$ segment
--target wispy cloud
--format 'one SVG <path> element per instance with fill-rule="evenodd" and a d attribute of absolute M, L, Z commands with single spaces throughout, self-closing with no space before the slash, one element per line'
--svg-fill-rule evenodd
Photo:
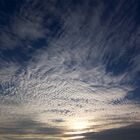
<path fill-rule="evenodd" d="M 112 14 L 108 13 L 107 5 L 103 2 L 91 3 L 86 2 L 82 5 L 71 5 L 70 9 L 66 10 L 65 14 L 61 15 L 63 11 L 57 4 L 57 1 L 49 2 L 48 3 L 35 1 L 27 1 L 22 7 L 18 15 L 15 16 L 12 21 L 10 26 L 2 31 L 2 45 L 8 49 L 10 44 L 12 49 L 16 46 L 23 42 L 33 41 L 42 38 L 50 39 L 48 45 L 42 47 L 32 54 L 31 58 L 24 66 L 11 62 L 3 61 L 4 63 L 0 71 L 1 79 L 0 111 L 1 110 L 0 116 L 1 120 L 5 120 L 7 118 L 10 120 L 17 120 L 23 115 L 30 117 L 37 122 L 43 123 L 57 128 L 61 124 L 66 125 L 68 121 L 80 117 L 91 121 L 92 125 L 96 127 L 93 131 L 99 131 L 107 129 L 123 127 L 140 121 L 139 101 L 133 100 L 126 98 L 130 92 L 134 91 L 137 86 L 134 82 L 136 76 L 140 70 L 139 61 L 139 53 L 137 53 L 139 41 L 138 36 L 139 33 L 138 28 L 132 21 L 134 20 L 133 13 L 138 7 L 134 5 L 130 12 L 126 13 L 122 9 L 123 2 L 117 3 Z M 57 17 L 62 28 L 57 32 L 49 25 L 56 26 L 51 23 L 52 21 L 46 13 L 48 5 L 50 5 L 49 14 Z M 39 133 L 49 131 L 49 128 L 40 128 Z M 104 14 L 110 14 L 107 21 L 104 20 Z M 51 37 L 53 31 L 57 35 Z M 126 9 L 132 5 L 126 5 Z M 46 16 L 48 20 L 44 20 Z M 50 130 L 52 132 L 56 130 Z"/>

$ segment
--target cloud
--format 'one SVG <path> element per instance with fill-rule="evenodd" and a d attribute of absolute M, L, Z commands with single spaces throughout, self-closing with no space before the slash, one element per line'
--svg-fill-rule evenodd
<path fill-rule="evenodd" d="M 102 140 L 112 140 L 113 137 L 113 140 L 115 140 L 120 139 L 118 140 L 129 139 L 127 140 L 132 139 L 138 140 L 140 138 L 139 131 L 140 127 L 139 129 L 139 125 L 135 124 L 137 125 L 133 124 L 135 125 L 130 125 L 130 126 L 117 129 L 113 129 L 105 131 L 98 133 L 93 134 L 95 133 L 87 134 L 86 133 L 87 137 L 85 137 L 89 140 L 95 138 L 93 139 Z"/>
<path fill-rule="evenodd" d="M 126 127 L 125 127 L 114 129 L 105 130 L 100 132 L 87 132 L 83 134 L 75 135 L 77 134 L 65 134 L 65 132 L 66 130 L 58 128 L 52 127 L 47 127 L 46 124 L 40 123 L 28 118 L 21 119 L 20 117 L 20 120 L 16 120 L 15 122 L 9 123 L 8 124 L 9 127 L 7 129 L 6 124 L 0 127 L 0 134 L 1 134 L 0 138 L 4 139 L 5 140 L 11 139 L 16 140 L 18 139 L 25 140 L 23 139 L 28 140 L 34 139 L 38 140 L 49 139 L 63 139 L 61 138 L 68 139 L 73 138 L 77 136 L 78 137 L 82 136 L 87 139 L 93 139 L 93 138 L 98 140 L 107 139 L 109 140 L 113 138 L 115 140 L 119 139 L 121 140 L 125 138 L 130 139 L 139 139 L 140 135 L 139 136 L 139 131 L 140 127 L 138 122 L 138 124 L 133 124 Z"/>
<path fill-rule="evenodd" d="M 139 55 L 135 51 L 138 45 L 133 46 L 133 44 L 138 43 L 138 34 L 137 28 L 132 21 L 134 20 L 133 13 L 137 8 L 137 6 L 133 7 L 130 12 L 126 13 L 122 8 L 123 2 L 116 5 L 112 14 L 109 14 L 107 5 L 101 2 L 94 3 L 90 8 L 91 3 L 85 2 L 84 5 L 68 3 L 72 6 L 67 10 L 59 7 L 55 1 L 48 3 L 43 2 L 41 5 L 39 1 L 29 1 L 24 4 L 18 16 L 15 17 L 11 23 L 10 29 L 10 33 L 7 33 L 7 27 L 2 33 L 6 40 L 1 44 L 7 46 L 11 44 L 12 49 L 18 44 L 23 41 L 24 43 L 29 41 L 50 37 L 49 43 L 45 46 L 35 51 L 32 55 L 31 59 L 26 62 L 26 65 L 19 65 L 16 67 L 14 62 L 9 63 L 4 60 L 4 66 L 0 72 L 3 77 L 1 79 L 2 83 L 0 89 L 2 93 L 0 105 L 1 114 L 0 116 L 1 120 L 18 120 L 20 116 L 30 117 L 37 122 L 57 127 L 64 126 L 70 121 L 78 117 L 89 120 L 93 126 L 94 131 L 104 131 L 107 129 L 118 128 L 126 126 L 140 121 L 139 101 L 133 100 L 126 98 L 130 92 L 134 91 L 137 87 L 133 83 L 135 77 L 139 71 Z M 47 18 L 49 21 L 45 20 L 47 8 L 49 3 L 50 5 L 49 14 L 57 19 L 61 26 L 59 32 L 51 31 L 51 24 L 54 28 L 55 24 L 52 24 L 52 18 Z M 57 129 L 45 127 L 39 126 L 39 133 L 48 131 L 50 134 L 57 133 Z M 102 18 L 105 13 L 107 14 L 109 19 L 105 21 Z M 126 4 L 126 9 L 131 7 Z M 51 34 L 52 32 L 57 34 L 54 36 Z M 61 14 L 63 10 L 65 11 L 65 14 Z M 16 43 L 9 42 L 14 40 Z M 14 37 L 10 35 L 14 33 Z M 17 39 L 10 39 L 15 37 Z M 8 66 L 5 68 L 7 62 Z"/>
<path fill-rule="evenodd" d="M 29 46 L 31 47 L 32 42 L 40 39 L 45 38 L 47 41 L 48 39 L 50 31 L 54 29 L 53 28 L 50 30 L 50 26 L 55 23 L 51 22 L 56 19 L 51 16 L 55 16 L 54 12 L 53 10 L 55 5 L 55 1 L 53 2 L 47 1 L 41 1 L 43 2 L 29 0 L 20 3 L 22 3 L 22 7 L 21 5 L 18 10 L 14 10 L 16 11 L 12 14 L 10 16 L 5 13 L 4 12 L 4 16 L 8 19 L 8 21 L 5 25 L 1 24 L 0 33 L 1 36 L 0 41 L 1 45 L 0 49 L 2 50 L 9 49 L 13 49 L 19 47 L 24 50 L 29 49 L 30 49 Z M 16 2 L 15 5 L 17 4 Z"/>
<path fill-rule="evenodd" d="M 8 62 L 2 59 L 0 59 L 1 63 L 0 64 L 1 69 L 0 70 L 0 82 L 1 84 L 7 82 L 9 82 L 11 79 L 13 75 L 14 77 L 14 75 L 19 67 L 19 65 L 18 64 L 11 61 L 12 62 Z"/>
<path fill-rule="evenodd" d="M 3 124 L 5 125 L 1 125 L 0 130 L 0 136 L 1 134 L 0 138 L 5 139 L 3 140 L 8 139 L 6 140 L 11 139 L 22 139 L 20 140 L 27 139 L 25 140 L 30 139 L 44 139 L 48 138 L 59 137 L 60 134 L 63 134 L 63 130 L 62 130 L 58 128 L 50 127 L 48 126 L 47 128 L 46 124 L 40 123 L 29 118 L 23 118 L 21 115 L 20 118 L 15 121 L 10 122 L 6 123 Z M 8 127 L 8 129 L 6 125 L 10 126 Z M 53 134 L 53 137 L 52 136 Z"/>

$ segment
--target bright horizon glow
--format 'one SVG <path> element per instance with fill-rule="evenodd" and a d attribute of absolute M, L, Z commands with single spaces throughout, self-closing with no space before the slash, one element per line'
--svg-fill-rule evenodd
<path fill-rule="evenodd" d="M 67 139 L 71 140 L 83 138 L 86 136 L 74 136 Z"/>
<path fill-rule="evenodd" d="M 81 119 L 76 119 L 69 121 L 68 125 L 68 129 L 78 131 L 84 130 L 90 127 L 89 122 L 87 120 L 83 119 L 79 118 Z"/>

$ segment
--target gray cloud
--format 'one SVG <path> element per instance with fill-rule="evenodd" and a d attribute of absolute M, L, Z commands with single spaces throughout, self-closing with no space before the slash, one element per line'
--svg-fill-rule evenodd
<path fill-rule="evenodd" d="M 48 126 L 47 128 L 46 124 L 41 123 L 28 118 L 22 118 L 22 115 L 21 118 L 18 120 L 6 123 L 2 126 L 1 124 L 0 130 L 0 134 L 1 134 L 0 138 L 8 140 L 9 139 L 15 139 L 13 140 L 19 139 L 23 140 L 24 139 L 39 139 L 37 140 L 42 139 L 51 138 L 59 136 L 61 134 L 63 134 L 63 130 L 58 128 Z M 9 126 L 7 129 L 7 125 Z M 52 136 L 53 134 L 53 137 Z"/>
<path fill-rule="evenodd" d="M 46 126 L 46 124 L 41 123 L 28 118 L 24 119 L 16 120 L 17 121 L 13 122 L 8 123 L 9 128 L 6 127 L 7 124 L 4 125 L 0 127 L 0 134 L 1 134 L 0 138 L 2 138 L 5 140 L 11 139 L 16 140 L 18 139 L 25 140 L 23 139 L 28 140 L 34 139 L 38 140 L 47 139 L 59 139 L 63 138 L 68 139 L 77 136 L 83 136 L 87 138 L 85 139 L 93 139 L 93 138 L 98 140 L 107 139 L 120 139 L 120 140 L 125 138 L 130 139 L 139 139 L 140 135 L 139 136 L 139 131 L 140 127 L 139 124 L 135 124 L 135 123 L 126 127 L 119 128 L 115 129 L 111 129 L 99 132 L 85 132 L 87 133 L 76 135 L 78 134 L 65 134 L 66 130 L 53 127 Z"/>
<path fill-rule="evenodd" d="M 135 124 L 137 125 L 133 124 L 135 125 L 130 126 L 117 129 L 113 129 L 105 131 L 98 133 L 97 133 L 93 134 L 95 133 L 87 134 L 86 133 L 87 137 L 86 136 L 87 140 L 97 139 L 98 140 L 113 140 L 111 139 L 116 140 L 120 139 L 118 140 L 129 139 L 127 140 L 131 139 L 129 140 L 133 139 L 138 140 L 140 137 L 139 131 L 140 129 L 139 125 Z"/>

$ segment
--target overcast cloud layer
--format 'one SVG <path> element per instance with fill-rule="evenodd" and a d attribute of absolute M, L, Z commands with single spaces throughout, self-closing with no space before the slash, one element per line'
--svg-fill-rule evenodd
<path fill-rule="evenodd" d="M 140 82 L 139 78 L 140 70 L 140 40 L 139 11 L 140 7 L 137 0 L 129 1 L 125 0 L 108 1 L 80 0 L 76 1 L 44 0 L 40 1 L 36 0 L 28 0 L 19 2 L 14 0 L 12 6 L 8 6 L 8 0 L 5 1 L 1 0 L 0 25 L 0 137 L 4 140 L 24 140 L 32 139 L 37 140 L 48 139 L 70 139 L 74 138 L 85 139 L 110 140 L 123 139 L 122 133 L 129 132 L 134 134 L 125 137 L 137 140 L 140 138 L 140 135 L 138 135 L 140 118 Z M 70 133 L 72 128 L 68 126 L 74 120 L 88 121 L 88 130 L 79 135 Z M 115 139 L 111 139 L 112 135 Z"/>

